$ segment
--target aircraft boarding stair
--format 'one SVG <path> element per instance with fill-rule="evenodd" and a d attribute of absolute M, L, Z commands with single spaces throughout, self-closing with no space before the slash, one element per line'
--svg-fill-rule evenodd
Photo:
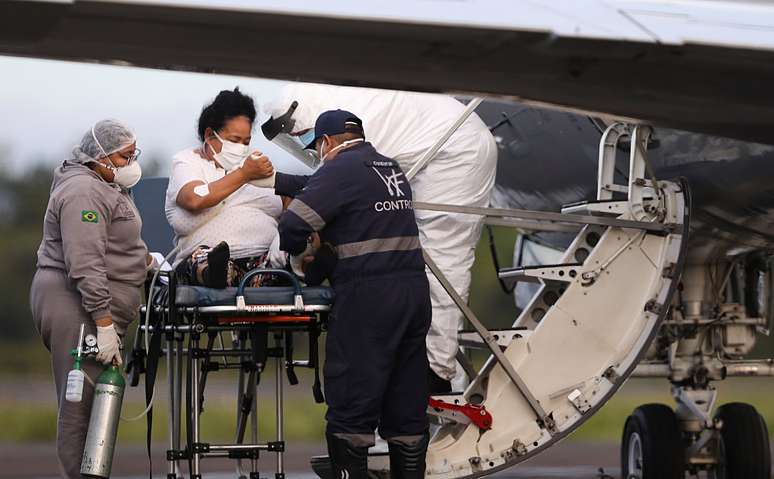
<path fill-rule="evenodd" d="M 477 477 L 517 465 L 562 440 L 596 412 L 626 381 L 648 348 L 668 310 L 682 270 L 688 233 L 689 196 L 686 184 L 657 180 L 647 173 L 647 147 L 650 127 L 614 124 L 604 133 L 600 145 L 597 201 L 571 206 L 558 213 L 416 204 L 416 208 L 484 215 L 488 224 L 508 225 L 525 230 L 559 230 L 581 226 L 560 264 L 499 270 L 499 277 L 503 280 L 540 282 L 540 289 L 509 330 L 488 330 L 444 278 L 430 257 L 425 260 L 475 330 L 460 333 L 461 346 L 487 349 L 491 355 L 477 373 L 470 364 L 462 364 L 466 371 L 475 373 L 463 394 L 434 397 L 427 411 L 442 423 L 433 436 L 428 452 L 426 477 L 443 479 Z M 628 184 L 616 184 L 614 180 L 616 152 L 619 141 L 628 138 L 630 145 Z M 374 454 L 368 462 L 372 474 L 383 477 L 388 471 L 388 457 Z"/>

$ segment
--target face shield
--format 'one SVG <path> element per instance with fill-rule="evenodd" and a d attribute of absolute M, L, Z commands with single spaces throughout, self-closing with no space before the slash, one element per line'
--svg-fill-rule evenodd
<path fill-rule="evenodd" d="M 294 129 L 296 122 L 293 116 L 298 106 L 298 102 L 294 100 L 286 112 L 276 118 L 272 116 L 262 124 L 261 129 L 266 138 L 279 146 L 284 150 L 292 155 L 310 168 L 315 169 L 319 166 L 320 160 L 317 152 L 312 149 L 308 150 L 304 148 L 314 139 L 314 128 L 308 128 L 296 131 Z"/>

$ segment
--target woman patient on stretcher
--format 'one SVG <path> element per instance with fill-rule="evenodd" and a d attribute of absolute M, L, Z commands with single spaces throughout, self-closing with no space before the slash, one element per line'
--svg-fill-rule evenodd
<path fill-rule="evenodd" d="M 256 112 L 252 98 L 237 90 L 223 90 L 202 112 L 199 118 L 197 132 L 202 144 L 177 153 L 173 159 L 165 206 L 166 218 L 175 232 L 175 242 L 180 249 L 177 255 L 177 271 L 185 282 L 215 288 L 238 285 L 243 275 L 254 268 L 263 267 L 285 268 L 288 256 L 279 250 L 277 222 L 282 210 L 282 199 L 270 188 L 262 188 L 260 180 L 272 176 L 273 168 L 267 157 L 258 151 L 250 151 L 249 145 Z M 268 278 L 255 276 L 252 286 L 264 285 Z"/>

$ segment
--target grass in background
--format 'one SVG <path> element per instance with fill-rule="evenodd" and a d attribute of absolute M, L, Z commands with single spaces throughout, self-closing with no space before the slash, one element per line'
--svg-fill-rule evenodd
<path fill-rule="evenodd" d="M 587 440 L 611 442 L 619 442 L 626 418 L 637 406 L 651 402 L 660 402 L 673 406 L 667 382 L 662 380 L 630 380 L 624 388 L 578 430 L 570 436 L 570 440 Z M 0 442 L 50 442 L 55 440 L 56 411 L 53 404 L 34 405 L 18 403 L 0 404 Z M 324 436 L 324 420 L 325 406 L 314 404 L 310 396 L 298 394 L 286 398 L 285 424 L 286 440 L 293 442 L 323 441 Z M 770 425 L 769 431 L 774 432 L 774 403 L 770 399 L 774 393 L 774 381 L 765 378 L 757 379 L 730 379 L 717 385 L 719 392 L 719 404 L 738 401 L 753 404 Z M 202 421 L 203 440 L 215 442 L 232 441 L 235 428 L 235 404 L 233 400 L 216 399 L 206 401 Z M 274 403 L 269 400 L 259 404 L 259 436 L 265 439 L 275 437 Z M 119 443 L 144 443 L 146 427 L 144 419 L 136 422 L 121 422 L 119 428 Z M 167 433 L 166 401 L 161 401 L 154 410 L 154 422 L 153 437 L 156 444 L 165 444 Z M 136 401 L 125 404 L 124 415 L 134 415 L 143 409 L 142 404 Z"/>
<path fill-rule="evenodd" d="M 54 442 L 56 435 L 56 405 L 33 405 L 17 403 L 0 404 L 0 442 L 25 443 Z M 286 440 L 303 442 L 312 441 L 322 441 L 324 437 L 324 417 L 325 407 L 297 398 L 291 398 L 286 401 L 285 428 Z M 209 442 L 232 442 L 234 438 L 236 419 L 235 405 L 233 401 L 214 400 L 206 402 L 202 420 L 203 440 Z M 118 442 L 126 444 L 131 443 L 144 444 L 146 435 L 146 423 L 144 418 L 138 421 L 129 422 L 122 421 L 119 426 Z M 259 436 L 264 440 L 275 437 L 276 431 L 274 420 L 274 403 L 267 402 L 259 405 Z M 165 403 L 154 408 L 153 439 L 158 444 L 166 444 L 168 416 Z M 123 415 L 135 415 L 144 409 L 141 403 L 131 403 L 124 406 Z"/>

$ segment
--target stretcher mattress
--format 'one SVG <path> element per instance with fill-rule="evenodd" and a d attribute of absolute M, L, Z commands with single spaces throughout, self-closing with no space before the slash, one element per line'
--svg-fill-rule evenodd
<path fill-rule="evenodd" d="M 200 286 L 181 285 L 176 287 L 176 305 L 184 307 L 227 306 L 234 306 L 236 302 L 237 288 L 233 287 L 222 289 L 213 289 Z M 294 287 L 268 286 L 255 288 L 245 288 L 244 293 L 246 305 L 294 305 Z M 329 287 L 320 286 L 302 288 L 302 296 L 305 305 L 327 306 L 332 304 L 334 299 L 334 291 Z"/>

